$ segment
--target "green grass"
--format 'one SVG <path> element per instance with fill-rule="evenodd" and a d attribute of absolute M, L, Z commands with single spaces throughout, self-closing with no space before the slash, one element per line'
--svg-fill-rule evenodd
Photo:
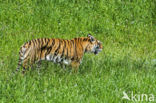
<path fill-rule="evenodd" d="M 122 100 L 123 93 L 125 90 L 130 96 L 130 92 L 134 92 L 136 94 L 151 94 L 155 95 L 155 101 L 152 103 L 156 102 L 156 67 L 153 61 L 156 57 L 156 4 L 155 0 L 140 0 L 136 1 L 130 0 L 75 0 L 0 0 L 0 102 L 5 103 L 45 103 L 43 102 L 52 103 L 103 103 L 113 103 L 132 102 L 134 101 Z M 43 62 L 39 74 L 36 69 L 28 71 L 26 75 L 23 76 L 19 73 L 11 78 L 12 72 L 16 70 L 19 55 L 18 54 L 20 46 L 29 40 L 36 38 L 48 37 L 49 38 L 59 38 L 70 39 L 76 37 L 82 37 L 87 35 L 89 32 L 103 43 L 103 51 L 96 56 L 93 54 L 86 54 L 77 74 L 72 73 L 69 68 L 65 70 L 55 64 L 48 62 Z M 143 102 L 148 102 L 144 100 Z"/>

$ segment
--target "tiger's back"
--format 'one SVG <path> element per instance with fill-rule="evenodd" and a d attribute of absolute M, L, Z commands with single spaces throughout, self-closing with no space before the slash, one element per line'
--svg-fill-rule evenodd
<path fill-rule="evenodd" d="M 58 39 L 53 39 L 45 38 L 35 39 L 28 42 L 21 46 L 19 54 L 20 54 L 19 60 L 18 67 L 16 70 L 18 71 L 21 65 L 23 67 L 23 71 L 24 73 L 25 69 L 32 67 L 34 63 L 37 63 L 42 61 L 43 60 L 52 61 L 55 63 L 59 63 L 63 65 L 70 65 L 74 68 L 78 68 L 80 64 L 82 58 L 85 52 L 88 52 L 92 50 L 90 49 L 95 49 L 93 52 L 98 51 L 99 53 L 98 48 L 96 51 L 95 47 L 94 45 L 96 44 L 101 46 L 100 51 L 102 48 L 102 44 L 96 40 L 95 39 L 96 43 L 94 43 L 90 41 L 92 36 L 91 35 L 87 37 L 85 37 L 75 38 L 70 40 Z M 91 47 L 92 44 L 92 48 Z M 89 49 L 91 50 L 88 50 Z"/>

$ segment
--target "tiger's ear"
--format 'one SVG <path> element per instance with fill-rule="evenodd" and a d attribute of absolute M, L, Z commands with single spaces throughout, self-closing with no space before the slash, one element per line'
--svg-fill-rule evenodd
<path fill-rule="evenodd" d="M 90 33 L 87 35 L 88 37 L 92 36 Z"/>
<path fill-rule="evenodd" d="M 91 42 L 93 42 L 95 40 L 93 36 L 90 34 L 88 34 L 88 38 L 89 37 Z"/>

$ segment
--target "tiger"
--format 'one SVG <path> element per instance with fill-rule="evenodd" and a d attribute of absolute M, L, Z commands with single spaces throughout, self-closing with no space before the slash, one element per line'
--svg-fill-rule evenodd
<path fill-rule="evenodd" d="M 67 66 L 70 66 L 75 69 L 74 70 L 76 73 L 78 70 L 79 66 L 82 62 L 83 55 L 86 53 L 93 53 L 96 55 L 103 50 L 102 42 L 93 37 L 91 34 L 88 34 L 87 37 L 84 37 L 74 38 L 70 40 L 61 39 L 57 38 L 40 38 L 29 41 L 22 45 L 19 52 L 19 58 L 18 65 L 16 71 L 19 71 L 21 67 L 23 68 L 22 71 L 23 75 L 27 69 L 30 68 L 35 64 L 41 64 L 41 61 L 51 61 L 55 63 L 59 63 L 59 64 Z"/>

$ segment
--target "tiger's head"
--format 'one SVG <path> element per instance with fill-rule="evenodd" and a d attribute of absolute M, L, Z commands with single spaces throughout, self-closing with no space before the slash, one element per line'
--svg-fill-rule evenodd
<path fill-rule="evenodd" d="M 88 44 L 85 51 L 88 52 L 94 53 L 95 55 L 102 51 L 103 47 L 101 42 L 93 37 L 91 34 L 88 34 L 87 38 L 89 43 Z"/>

